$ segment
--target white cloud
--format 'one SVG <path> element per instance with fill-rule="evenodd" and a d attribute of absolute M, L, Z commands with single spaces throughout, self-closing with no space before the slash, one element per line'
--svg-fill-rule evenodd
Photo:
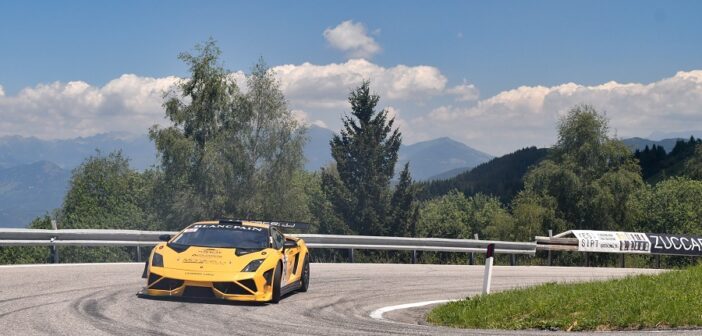
<path fill-rule="evenodd" d="M 43 84 L 23 89 L 15 96 L 0 96 L 0 135 L 17 134 L 31 135 L 46 138 L 65 138 L 90 135 L 101 132 L 116 131 L 143 133 L 153 124 L 166 124 L 162 107 L 163 94 L 179 79 L 175 77 L 155 78 L 125 74 L 101 87 L 78 81 Z M 347 99 L 348 93 L 366 79 L 372 80 L 372 89 L 382 96 L 383 102 L 398 102 L 407 101 L 416 103 L 434 96 L 445 94 L 447 80 L 437 68 L 429 66 L 408 66 L 402 65 L 386 68 L 361 59 L 355 59 L 339 64 L 317 65 L 306 63 L 299 65 L 281 65 L 273 68 L 291 108 L 307 123 L 324 127 L 338 123 L 340 115 L 349 109 Z M 229 75 L 244 91 L 246 84 L 246 75 L 239 71 Z"/>
<path fill-rule="evenodd" d="M 324 30 L 323 35 L 329 44 L 333 47 L 344 52 L 352 58 L 370 58 L 381 50 L 380 46 L 378 45 L 373 37 L 369 36 L 365 27 L 361 22 L 355 23 L 351 20 L 347 20 L 332 28 L 328 28 Z M 377 30 L 373 32 L 377 35 L 381 31 Z"/>
<path fill-rule="evenodd" d="M 324 121 L 320 120 L 310 120 L 310 117 L 308 113 L 302 110 L 296 109 L 292 109 L 291 113 L 294 119 L 299 123 L 303 125 L 313 125 L 324 128 L 328 128 L 327 124 Z"/>
<path fill-rule="evenodd" d="M 675 75 L 649 84 L 608 82 L 600 85 L 588 86 L 570 83 L 550 87 L 540 86 L 525 86 L 502 92 L 492 97 L 479 101 L 472 106 L 458 106 L 448 105 L 436 107 L 425 117 L 419 117 L 412 121 L 412 127 L 423 127 L 434 130 L 433 136 L 445 134 L 495 154 L 501 154 L 530 145 L 547 146 L 556 141 L 555 127 L 558 119 L 574 105 L 584 103 L 593 105 L 600 111 L 605 112 L 610 119 L 610 127 L 620 137 L 643 136 L 659 130 L 675 131 L 689 130 L 702 122 L 702 71 L 698 71 L 679 72 Z"/>
<path fill-rule="evenodd" d="M 383 67 L 364 60 L 357 59 L 338 64 L 316 65 L 308 63 L 296 65 L 282 65 L 273 68 L 295 118 L 304 123 L 334 129 L 340 126 L 340 117 L 350 109 L 347 100 L 348 93 L 365 79 L 371 79 L 371 88 L 381 96 L 380 108 L 386 108 L 402 132 L 406 143 L 444 136 L 449 136 L 492 154 L 503 154 L 527 146 L 549 146 L 557 140 L 555 128 L 559 117 L 576 104 L 587 103 L 606 113 L 611 120 L 610 125 L 619 137 L 644 136 L 656 132 L 672 132 L 698 129 L 702 121 L 702 70 L 684 72 L 650 83 L 627 83 L 609 82 L 592 86 L 569 83 L 553 86 L 523 86 L 501 92 L 491 97 L 478 100 L 478 90 L 474 85 L 466 83 L 448 87 L 446 78 L 436 67 L 399 65 L 392 67 Z M 165 124 L 162 93 L 178 81 L 176 77 L 153 78 L 127 74 L 111 81 L 101 87 L 78 81 L 43 84 L 23 89 L 14 95 L 6 96 L 0 86 L 0 135 L 19 134 L 44 138 L 66 138 L 113 131 L 144 133 L 152 124 Z M 240 86 L 246 84 L 243 71 L 230 75 Z"/>
<path fill-rule="evenodd" d="M 2 116 L 0 124 L 0 135 L 17 134 L 36 136 L 43 138 L 64 138 L 93 135 L 100 132 L 121 131 L 143 133 L 153 124 L 163 122 L 162 97 L 164 92 L 177 81 L 177 77 L 153 78 L 127 74 L 111 81 L 102 87 L 95 87 L 81 81 L 73 81 L 66 83 L 56 82 L 23 89 L 15 96 L 0 96 L 0 112 Z"/>
<path fill-rule="evenodd" d="M 0 97 L 3 97 L 5 94 L 4 89 L 2 85 L 0 85 Z"/>
<path fill-rule="evenodd" d="M 344 63 L 323 65 L 304 63 L 300 65 L 285 65 L 277 66 L 272 69 L 280 80 L 281 88 L 294 107 L 301 108 L 343 109 L 348 107 L 347 98 L 350 91 L 364 80 L 371 80 L 372 89 L 377 92 L 383 99 L 392 100 L 424 100 L 433 96 L 443 94 L 447 80 L 437 68 L 429 66 L 411 66 L 399 65 L 388 68 L 382 67 L 362 59 L 353 59 Z"/>
<path fill-rule="evenodd" d="M 456 96 L 456 101 L 473 101 L 479 99 L 479 90 L 474 84 L 470 84 L 464 81 L 464 83 L 460 85 L 455 86 L 447 90 L 448 93 Z"/>

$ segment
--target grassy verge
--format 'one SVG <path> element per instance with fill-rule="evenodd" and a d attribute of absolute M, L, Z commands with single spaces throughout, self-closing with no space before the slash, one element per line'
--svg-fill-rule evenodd
<path fill-rule="evenodd" d="M 535 287 L 508 291 L 450 303 L 437 307 L 431 311 L 428 317 L 429 322 L 439 325 L 466 328 L 501 329 L 543 329 L 576 331 L 581 330 L 630 330 L 664 328 L 678 328 L 702 326 L 702 266 L 697 266 L 685 270 L 673 271 L 657 275 L 643 275 L 608 281 L 574 284 L 546 284 Z"/>

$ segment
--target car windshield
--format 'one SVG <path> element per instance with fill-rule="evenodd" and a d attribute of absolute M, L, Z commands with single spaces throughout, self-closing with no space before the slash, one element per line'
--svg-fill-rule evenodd
<path fill-rule="evenodd" d="M 268 229 L 251 226 L 224 224 L 195 224 L 182 231 L 171 243 L 183 246 L 193 246 L 223 248 L 252 249 L 260 249 L 267 248 L 269 243 L 268 234 Z"/>

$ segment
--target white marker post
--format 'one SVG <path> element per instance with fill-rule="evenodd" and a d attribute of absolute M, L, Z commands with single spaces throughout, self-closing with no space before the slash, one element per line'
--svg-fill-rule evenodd
<path fill-rule="evenodd" d="M 495 246 L 495 244 L 488 244 L 487 248 L 487 252 L 485 262 L 485 267 L 484 278 L 483 289 L 482 294 L 485 295 L 490 293 L 491 282 L 493 262 L 493 258 Z"/>

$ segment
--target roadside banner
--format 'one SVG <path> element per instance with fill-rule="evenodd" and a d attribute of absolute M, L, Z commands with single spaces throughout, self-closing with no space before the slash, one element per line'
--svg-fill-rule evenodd
<path fill-rule="evenodd" d="M 691 256 L 702 256 L 702 237 L 691 236 L 689 235 L 665 234 L 646 233 L 651 245 L 651 253 L 656 254 L 680 255 Z"/>
<path fill-rule="evenodd" d="M 651 253 L 651 242 L 646 234 L 642 233 L 610 231 L 578 230 L 572 230 L 572 232 L 578 240 L 578 251 L 589 252 L 622 253 L 640 253 L 644 254 Z"/>

